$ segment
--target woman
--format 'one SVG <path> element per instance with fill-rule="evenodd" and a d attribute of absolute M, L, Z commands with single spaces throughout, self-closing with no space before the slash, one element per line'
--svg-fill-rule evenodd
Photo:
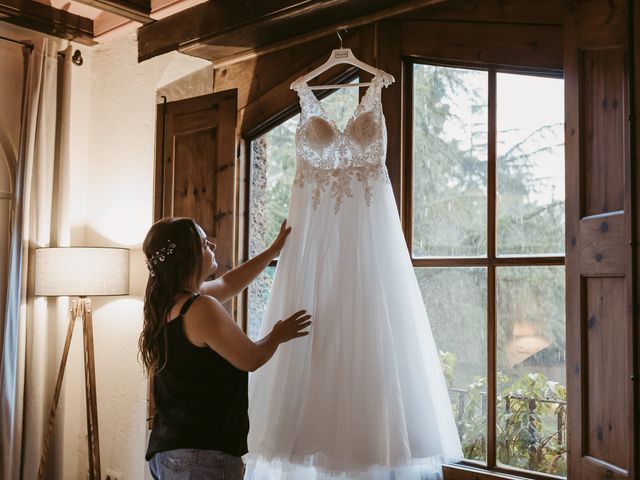
<path fill-rule="evenodd" d="M 154 479 L 222 479 L 241 480 L 244 470 L 241 456 L 247 452 L 248 414 L 247 372 L 257 369 L 270 359 L 280 344 L 308 334 L 305 330 L 311 323 L 305 310 L 298 311 L 285 320 L 279 321 L 267 336 L 256 342 L 251 341 L 231 318 L 222 304 L 243 290 L 281 251 L 290 232 L 284 221 L 276 239 L 268 249 L 249 261 L 214 280 L 206 281 L 218 267 L 214 254 L 215 244 L 208 240 L 202 228 L 189 218 L 165 218 L 154 224 L 146 236 L 143 247 L 150 273 L 144 301 L 144 323 L 139 342 L 140 354 L 147 372 L 152 374 L 156 413 L 146 455 Z"/>

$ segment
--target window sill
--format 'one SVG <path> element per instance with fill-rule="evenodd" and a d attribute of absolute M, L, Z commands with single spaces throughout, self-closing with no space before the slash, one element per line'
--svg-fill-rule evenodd
<path fill-rule="evenodd" d="M 561 477 L 550 476 L 542 474 L 537 474 L 533 472 L 531 476 L 524 477 L 508 473 L 487 470 L 480 468 L 473 467 L 461 464 L 457 464 L 455 465 L 444 465 L 443 470 L 444 480 L 528 480 L 542 478 L 556 479 Z"/>

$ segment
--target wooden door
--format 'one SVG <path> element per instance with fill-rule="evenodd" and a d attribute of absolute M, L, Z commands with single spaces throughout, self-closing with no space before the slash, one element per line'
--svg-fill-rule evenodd
<path fill-rule="evenodd" d="M 158 105 L 156 157 L 155 206 L 154 216 L 156 220 L 168 216 L 184 216 L 193 217 L 209 236 L 214 237 L 217 245 L 216 256 L 220 267 L 215 275 L 219 276 L 233 267 L 235 238 L 234 209 L 236 194 L 235 163 L 236 141 L 237 91 L 234 89 L 216 93 Z"/>
<path fill-rule="evenodd" d="M 569 480 L 635 479 L 634 452 L 637 447 L 634 425 L 638 420 L 634 407 L 633 370 L 633 306 L 631 222 L 632 215 L 630 165 L 629 37 L 626 0 L 584 0 L 567 3 L 565 22 L 566 183 L 567 243 L 566 265 L 567 283 L 567 357 Z"/>

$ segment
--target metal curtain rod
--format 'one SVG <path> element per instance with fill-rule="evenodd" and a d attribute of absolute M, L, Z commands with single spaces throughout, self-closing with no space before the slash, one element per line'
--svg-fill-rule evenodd
<path fill-rule="evenodd" d="M 33 51 L 34 47 L 33 43 L 19 41 L 8 37 L 0 36 L 0 40 L 15 44 L 27 48 L 30 52 Z M 76 49 L 72 56 L 72 62 L 79 66 L 83 64 L 83 59 L 80 50 Z M 58 52 L 58 56 L 65 56 L 65 52 L 63 51 Z"/>
<path fill-rule="evenodd" d="M 30 50 L 33 50 L 34 46 L 32 43 L 24 42 L 23 42 L 6 37 L 2 36 L 0 36 L 0 40 L 15 44 L 20 45 Z"/>

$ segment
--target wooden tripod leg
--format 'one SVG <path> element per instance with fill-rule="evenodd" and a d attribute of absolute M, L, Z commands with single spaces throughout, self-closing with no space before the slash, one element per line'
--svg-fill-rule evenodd
<path fill-rule="evenodd" d="M 89 480 L 101 480 L 99 441 L 97 408 L 94 352 L 91 301 L 92 300 L 85 298 L 83 321 L 84 327 L 84 348 L 85 370 L 86 407 L 87 415 L 87 427 L 89 447 Z"/>
<path fill-rule="evenodd" d="M 67 360 L 77 312 L 79 299 L 74 299 L 71 307 L 69 311 L 69 321 L 66 339 L 61 361 L 58 373 L 56 385 L 50 413 L 43 440 L 42 452 L 38 472 L 38 479 L 41 480 L 44 474 L 44 468 L 46 461 L 50 436 L 53 429 L 58 402 L 63 378 Z"/>

